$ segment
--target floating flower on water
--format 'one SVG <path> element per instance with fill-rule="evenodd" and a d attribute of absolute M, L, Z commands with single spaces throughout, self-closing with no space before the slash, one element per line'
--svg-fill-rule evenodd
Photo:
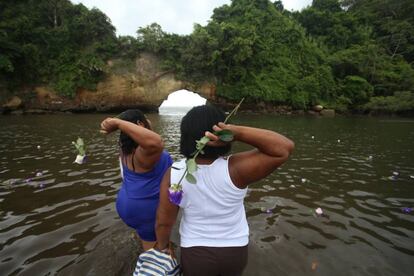
<path fill-rule="evenodd" d="M 336 141 L 339 143 L 342 141 L 339 139 Z"/>
<path fill-rule="evenodd" d="M 169 189 L 169 199 L 171 203 L 178 206 L 181 202 L 183 194 L 182 186 L 179 184 L 172 184 Z"/>
<path fill-rule="evenodd" d="M 371 155 L 369 155 L 367 159 L 368 160 L 370 161 L 373 160 L 373 156 Z"/>
<path fill-rule="evenodd" d="M 37 145 L 37 149 L 40 149 L 42 147 L 39 145 Z"/>
<path fill-rule="evenodd" d="M 303 183 L 305 183 L 307 180 L 304 178 L 302 178 L 301 181 Z"/>
<path fill-rule="evenodd" d="M 78 154 L 74 162 L 78 164 L 84 164 L 86 161 L 86 147 L 84 142 L 82 138 L 78 138 L 76 142 L 71 141 L 73 142 L 72 143 L 78 151 Z"/>
<path fill-rule="evenodd" d="M 315 213 L 320 216 L 323 215 L 323 211 L 319 206 L 316 210 L 315 208 Z"/>
<path fill-rule="evenodd" d="M 81 164 L 87 163 L 86 162 L 86 155 L 77 155 L 75 160 L 74 163 Z"/>
<path fill-rule="evenodd" d="M 295 188 L 295 185 L 291 184 L 293 185 L 288 186 L 291 188 Z"/>
<path fill-rule="evenodd" d="M 414 175 L 410 175 L 410 178 L 413 179 L 414 179 Z"/>
<path fill-rule="evenodd" d="M 408 207 L 405 207 L 401 208 L 402 212 L 407 213 L 411 213 L 413 210 L 413 208 Z"/>
<path fill-rule="evenodd" d="M 393 174 L 395 176 L 399 176 L 400 173 L 396 171 L 394 171 Z"/>
<path fill-rule="evenodd" d="M 36 175 L 36 177 L 40 177 L 44 174 L 41 172 L 37 172 Z"/>
<path fill-rule="evenodd" d="M 312 136 L 311 135 L 311 139 L 314 139 L 316 137 Z"/>
<path fill-rule="evenodd" d="M 271 208 L 267 209 L 269 208 L 261 207 L 261 211 L 267 214 L 271 214 L 273 209 Z"/>
<path fill-rule="evenodd" d="M 388 179 L 393 180 L 397 180 L 398 179 L 396 175 L 391 175 L 393 176 L 389 176 Z"/>

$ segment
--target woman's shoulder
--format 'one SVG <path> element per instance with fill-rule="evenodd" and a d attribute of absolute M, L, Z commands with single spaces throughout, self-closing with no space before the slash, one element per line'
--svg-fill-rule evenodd
<path fill-rule="evenodd" d="M 180 159 L 180 160 L 173 162 L 171 168 L 174 170 L 181 170 L 186 168 L 186 159 Z"/>

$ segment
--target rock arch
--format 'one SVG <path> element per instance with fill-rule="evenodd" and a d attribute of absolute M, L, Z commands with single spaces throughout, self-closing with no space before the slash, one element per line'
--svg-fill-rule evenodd
<path fill-rule="evenodd" d="M 209 100 L 215 101 L 216 97 L 216 88 L 215 84 L 207 82 L 198 84 L 182 81 L 177 79 L 174 72 L 161 70 L 160 62 L 159 58 L 152 54 L 142 53 L 135 61 L 134 65 L 126 69 L 124 65 L 125 60 L 113 60 L 108 62 L 109 72 L 107 77 L 102 82 L 98 83 L 96 91 L 89 91 L 81 88 L 77 93 L 75 100 L 81 108 L 91 109 L 101 110 L 99 111 L 136 107 L 153 110 L 156 110 L 161 103 L 173 92 L 183 89 L 190 90 Z"/>

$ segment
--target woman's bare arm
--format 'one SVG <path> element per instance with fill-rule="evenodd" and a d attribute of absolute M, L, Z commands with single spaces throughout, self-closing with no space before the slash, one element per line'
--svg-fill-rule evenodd
<path fill-rule="evenodd" d="M 168 190 L 170 186 L 170 176 L 171 168 L 166 171 L 166 172 L 161 183 L 160 192 L 160 200 L 159 205 L 157 211 L 156 225 L 155 226 L 156 230 L 157 244 L 157 248 L 161 250 L 167 248 L 170 240 L 171 231 L 174 225 L 179 211 L 179 207 L 173 204 L 169 201 Z"/>
<path fill-rule="evenodd" d="M 231 130 L 233 132 L 235 141 L 239 141 L 254 147 L 256 149 L 239 153 L 232 155 L 229 161 L 229 170 L 230 176 L 234 184 L 240 188 L 244 188 L 248 185 L 265 177 L 274 171 L 278 167 L 282 165 L 288 158 L 294 148 L 294 143 L 289 139 L 284 136 L 273 131 L 257 128 L 219 123 L 218 126 L 213 127 L 214 130 L 227 129 Z M 213 141 L 217 139 L 209 132 L 209 136 Z"/>
<path fill-rule="evenodd" d="M 161 136 L 151 130 L 139 125 L 123 120 L 116 118 L 106 118 L 101 124 L 101 130 L 107 133 L 110 133 L 118 129 L 126 134 L 139 145 L 135 153 L 134 158 L 137 162 L 140 168 L 146 170 L 152 169 L 156 163 L 159 159 L 163 150 L 163 142 Z"/>

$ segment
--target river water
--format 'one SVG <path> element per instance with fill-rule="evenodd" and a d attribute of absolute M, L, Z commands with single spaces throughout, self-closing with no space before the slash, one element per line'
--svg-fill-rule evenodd
<path fill-rule="evenodd" d="M 342 118 L 284 117 L 273 115 L 256 115 L 238 114 L 234 119 L 234 123 L 273 129 L 295 140 L 296 148 L 290 160 L 267 178 L 251 186 L 245 203 L 250 229 L 249 263 L 245 275 L 412 275 L 414 268 L 414 210 L 414 169 L 414 120 L 390 118 Z M 0 275 L 54 275 L 73 266 L 82 266 L 82 262 L 74 263 L 81 257 L 92 253 L 97 243 L 114 224 L 119 223 L 114 204 L 120 181 L 117 157 L 117 136 L 102 136 L 98 131 L 99 122 L 108 115 L 102 114 L 76 115 L 4 116 L 0 118 Z M 167 148 L 175 159 L 179 159 L 178 148 L 180 117 L 153 114 L 148 116 L 163 137 Z M 85 165 L 73 164 L 76 154 L 71 144 L 79 135 L 87 143 L 88 161 Z M 235 143 L 234 152 L 248 148 Z M 315 215 L 315 208 L 321 208 L 324 216 Z"/>

